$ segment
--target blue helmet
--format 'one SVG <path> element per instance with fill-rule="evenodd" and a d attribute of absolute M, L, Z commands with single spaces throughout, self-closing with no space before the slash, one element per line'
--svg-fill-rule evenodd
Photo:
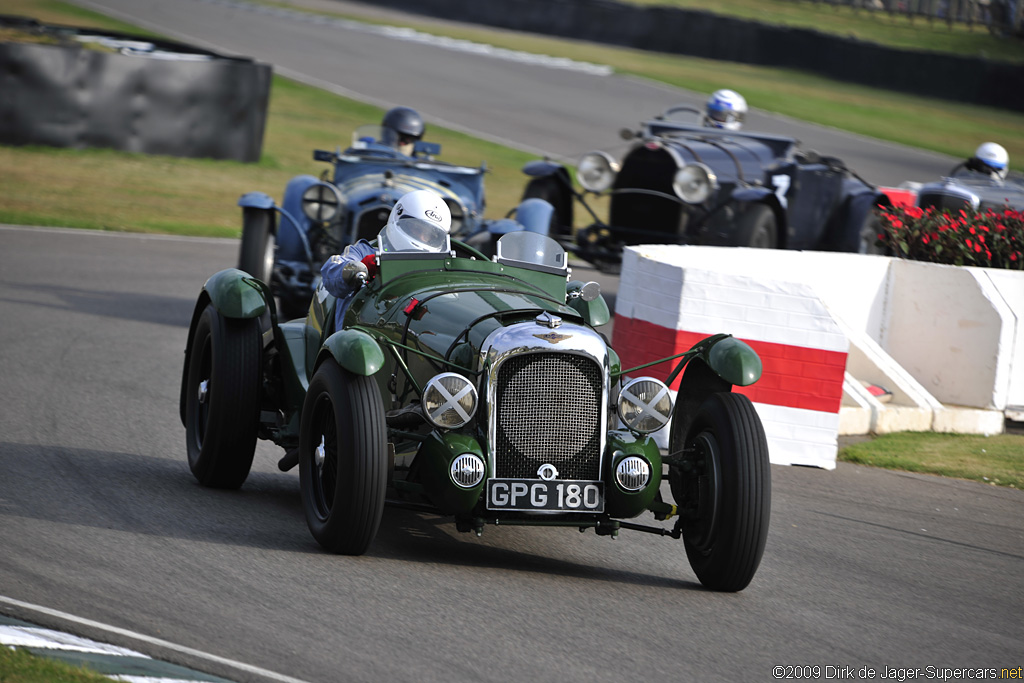
<path fill-rule="evenodd" d="M 713 93 L 707 102 L 703 122 L 705 126 L 731 130 L 739 130 L 742 126 L 747 110 L 747 104 L 744 98 L 735 91 L 727 89 L 722 89 Z"/>

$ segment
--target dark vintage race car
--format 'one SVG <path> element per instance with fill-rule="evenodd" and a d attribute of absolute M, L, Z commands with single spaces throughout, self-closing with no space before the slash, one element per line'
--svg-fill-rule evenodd
<path fill-rule="evenodd" d="M 932 207 L 938 211 L 958 211 L 962 209 L 971 212 L 1000 211 L 1008 207 L 1019 211 L 1024 210 L 1024 177 L 1014 174 L 1009 175 L 1005 178 L 996 177 L 986 172 L 980 172 L 971 168 L 966 164 L 959 164 L 950 171 L 949 175 L 937 181 L 926 183 L 905 182 L 900 189 L 909 189 L 913 196 L 915 204 L 922 208 Z"/>
<path fill-rule="evenodd" d="M 523 196 L 544 198 L 555 207 L 560 241 L 579 256 L 598 265 L 619 263 L 623 246 L 648 243 L 738 246 L 878 253 L 876 204 L 890 205 L 886 195 L 848 169 L 841 160 L 798 149 L 798 142 L 792 138 L 695 126 L 675 120 L 679 114 L 701 113 L 689 107 L 675 107 L 653 120 L 643 122 L 639 131 L 624 129 L 621 136 L 630 143 L 621 160 L 604 151 L 592 151 L 582 157 L 575 173 L 583 191 L 575 190 L 568 168 L 549 160 L 530 162 L 523 170 L 530 177 Z M 604 223 L 587 203 L 587 193 L 609 197 L 608 221 Z M 573 234 L 573 208 L 578 201 L 593 221 Z"/>
<path fill-rule="evenodd" d="M 333 165 L 331 171 L 325 170 L 319 179 L 311 175 L 294 176 L 287 184 L 280 205 L 264 192 L 245 193 L 238 201 L 244 217 L 238 268 L 269 284 L 288 317 L 304 315 L 312 295 L 316 277 L 325 260 L 359 239 L 375 239 L 398 198 L 410 191 L 427 188 L 442 196 L 452 214 L 452 234 L 485 247 L 504 232 L 527 228 L 547 233 L 551 216 L 540 211 L 516 211 L 516 219 L 484 220 L 486 164 L 474 168 L 435 160 L 441 149 L 437 143 L 417 141 L 411 156 L 383 143 L 387 135 L 380 125 L 364 125 L 354 130 L 351 145 L 343 151 L 314 150 L 313 159 Z"/>
<path fill-rule="evenodd" d="M 611 317 L 597 284 L 572 280 L 564 250 L 551 238 L 522 230 L 501 237 L 493 260 L 455 240 L 454 251 L 438 253 L 377 253 L 379 272 L 356 293 L 344 315 L 343 329 L 334 329 L 336 299 L 318 286 L 306 319 L 281 321 L 269 286 L 236 268 L 218 272 L 202 288 L 191 323 L 181 384 L 180 416 L 186 430 L 188 463 L 201 485 L 230 488 L 240 487 L 250 471 L 257 438 L 270 440 L 286 450 L 278 466 L 284 471 L 298 465 L 302 504 L 311 534 L 329 552 L 364 554 L 376 535 L 385 503 L 453 519 L 458 531 L 481 533 L 486 525 L 566 526 L 613 537 L 625 528 L 683 540 L 692 569 L 704 586 L 733 592 L 747 587 L 762 558 L 770 515 L 770 469 L 763 427 L 750 399 L 731 389 L 759 379 L 761 360 L 746 343 L 724 334 L 711 336 L 671 359 L 674 369 L 668 383 L 681 378 L 676 401 L 663 381 L 641 375 L 645 366 L 626 370 L 597 328 Z M 669 450 L 664 454 L 650 434 L 670 424 Z M 629 521 L 645 513 L 651 522 Z"/>

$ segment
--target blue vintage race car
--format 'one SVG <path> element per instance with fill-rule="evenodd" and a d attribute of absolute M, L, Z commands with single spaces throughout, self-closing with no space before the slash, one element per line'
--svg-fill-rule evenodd
<path fill-rule="evenodd" d="M 878 253 L 876 206 L 892 204 L 884 193 L 849 170 L 841 160 L 798 149 L 798 141 L 787 137 L 698 126 L 679 121 L 677 115 L 702 112 L 688 107 L 673 107 L 657 118 L 642 123 L 639 131 L 624 128 L 622 136 L 630 146 L 621 159 L 604 151 L 589 152 L 580 159 L 575 175 L 583 191 L 576 191 L 568 168 L 549 160 L 530 162 L 523 170 L 530 177 L 523 196 L 546 199 L 556 210 L 557 238 L 573 253 L 599 266 L 614 267 L 620 260 L 623 246 L 648 243 L 690 244 Z M 609 197 L 607 223 L 587 203 L 587 195 Z M 593 221 L 574 232 L 573 209 L 578 201 Z"/>
<path fill-rule="evenodd" d="M 452 235 L 486 253 L 493 253 L 493 245 L 503 233 L 526 229 L 547 235 L 553 215 L 551 207 L 540 201 L 524 202 L 514 211 L 515 219 L 484 220 L 486 165 L 469 167 L 437 161 L 441 145 L 417 140 L 410 155 L 385 142 L 389 132 L 379 125 L 364 125 L 354 130 L 351 145 L 343 151 L 314 150 L 313 159 L 333 165 L 333 173 L 325 170 L 321 177 L 299 175 L 289 180 L 280 204 L 263 191 L 244 194 L 238 202 L 243 211 L 243 228 L 238 268 L 262 281 L 269 282 L 286 318 L 302 317 L 306 314 L 320 268 L 327 258 L 359 239 L 374 239 L 384 225 L 395 202 L 408 191 L 429 189 L 442 196 L 452 214 Z"/>

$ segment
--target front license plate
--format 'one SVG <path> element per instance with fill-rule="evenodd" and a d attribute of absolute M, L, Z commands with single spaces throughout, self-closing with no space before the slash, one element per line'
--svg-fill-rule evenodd
<path fill-rule="evenodd" d="M 489 479 L 487 485 L 487 508 L 491 510 L 526 511 L 557 511 L 599 513 L 604 510 L 603 482 L 597 481 L 493 479 Z"/>

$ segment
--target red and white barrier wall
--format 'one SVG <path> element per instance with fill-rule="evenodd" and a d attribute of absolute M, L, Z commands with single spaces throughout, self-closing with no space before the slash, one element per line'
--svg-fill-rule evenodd
<path fill-rule="evenodd" d="M 616 304 L 613 344 L 625 369 L 687 350 L 696 341 L 713 333 L 729 333 L 749 343 L 761 357 L 764 369 L 760 382 L 735 390 L 750 396 L 764 424 L 772 463 L 835 467 L 838 434 L 914 430 L 1001 432 L 1004 412 L 1011 416 L 1014 400 L 1024 402 L 1024 274 L 941 266 L 853 254 L 681 246 L 645 245 L 626 249 Z M 876 383 L 889 384 L 893 402 L 883 405 L 861 386 Z M 642 371 L 665 377 L 672 370 L 667 364 Z"/>
<path fill-rule="evenodd" d="M 766 430 L 772 462 L 779 464 L 799 464 L 834 468 L 842 388 L 849 342 L 813 291 L 803 284 L 759 279 L 686 266 L 632 249 L 625 254 L 616 308 L 613 344 L 625 369 L 689 349 L 694 343 L 714 333 L 728 332 L 750 344 L 762 359 L 763 377 L 753 385 L 734 389 L 753 400 Z M 643 371 L 664 379 L 673 368 L 670 363 Z"/>

